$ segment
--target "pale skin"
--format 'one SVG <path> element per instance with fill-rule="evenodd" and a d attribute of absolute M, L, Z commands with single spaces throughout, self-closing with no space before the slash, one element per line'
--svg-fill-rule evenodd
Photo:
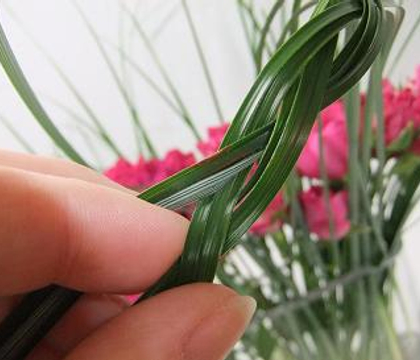
<path fill-rule="evenodd" d="M 0 320 L 10 311 L 24 293 L 53 283 L 87 292 L 29 356 L 29 360 L 93 360 L 222 360 L 241 336 L 250 320 L 256 306 L 252 299 L 240 296 L 224 286 L 209 284 L 194 284 L 167 291 L 131 308 L 124 297 L 116 294 L 141 293 L 159 279 L 181 253 L 189 223 L 179 215 L 139 200 L 130 192 L 91 170 L 66 161 L 0 151 Z"/>

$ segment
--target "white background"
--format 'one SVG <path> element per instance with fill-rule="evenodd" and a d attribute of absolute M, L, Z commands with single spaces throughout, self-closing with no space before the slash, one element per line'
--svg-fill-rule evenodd
<path fill-rule="evenodd" d="M 34 43 L 32 37 L 40 43 L 72 80 L 110 131 L 127 156 L 133 157 L 135 149 L 128 113 L 105 64 L 75 9 L 68 0 L 8 0 L 0 4 L 0 18 L 22 67 L 53 118 L 64 132 L 73 139 L 80 150 L 86 154 L 87 148 L 77 134 L 74 122 L 54 103 L 58 101 L 83 114 L 74 99 Z M 253 79 L 254 72 L 236 10 L 235 0 L 190 0 L 193 15 L 199 31 L 223 110 L 225 119 L 231 119 Z M 139 0 L 138 4 L 139 18 L 154 41 L 164 64 L 172 75 L 175 83 L 203 134 L 206 128 L 218 121 L 182 11 L 174 9 L 175 0 Z M 180 121 L 137 76 L 130 76 L 129 83 L 135 83 L 134 92 L 141 116 L 161 154 L 170 148 L 193 149 L 194 139 Z M 420 317 L 420 260 L 420 224 L 409 227 L 405 234 L 406 245 L 398 269 L 398 275 L 413 324 L 418 326 Z M 11 88 L 5 76 L 0 73 L 0 114 L 13 123 L 38 152 L 51 154 L 53 147 L 47 138 L 35 123 Z M 82 7 L 102 38 L 112 44 L 117 44 L 121 15 L 116 0 L 85 0 Z M 408 52 L 403 55 L 392 80 L 397 83 L 406 80 L 420 63 L 419 49 L 420 37 L 418 33 Z M 158 78 L 158 74 L 149 56 L 137 40 L 130 45 L 136 60 L 153 78 Z M 419 0 L 406 0 L 407 17 L 402 34 L 411 26 L 420 9 Z M 19 143 L 0 125 L 0 148 L 21 150 Z M 115 160 L 103 149 L 100 155 L 103 166 Z M 116 63 L 116 52 L 111 45 L 108 49 Z M 11 8 L 20 21 L 16 22 L 7 8 Z M 135 1 L 126 0 L 126 4 L 132 6 Z M 169 23 L 162 29 L 161 25 L 169 19 Z M 128 28 L 127 20 L 123 28 Z M 399 40 L 396 49 L 402 44 Z"/>

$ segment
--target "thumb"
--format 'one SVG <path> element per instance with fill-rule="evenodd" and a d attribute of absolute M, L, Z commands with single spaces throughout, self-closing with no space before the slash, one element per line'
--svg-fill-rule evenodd
<path fill-rule="evenodd" d="M 83 341 L 65 360 L 88 360 L 92 359 L 115 360 L 150 360 L 222 360 L 226 356 L 245 330 L 255 310 L 255 301 L 248 297 L 241 297 L 226 287 L 209 284 L 196 284 L 185 286 L 163 293 L 127 310 Z"/>

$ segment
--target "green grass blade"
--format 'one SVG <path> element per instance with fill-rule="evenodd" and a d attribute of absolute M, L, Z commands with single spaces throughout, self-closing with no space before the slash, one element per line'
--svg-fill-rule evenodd
<path fill-rule="evenodd" d="M 265 22 L 261 30 L 260 38 L 257 49 L 256 54 L 256 63 L 257 69 L 261 70 L 262 66 L 263 56 L 264 50 L 267 43 L 267 36 L 274 21 L 278 13 L 282 10 L 285 0 L 277 0 L 273 5 L 268 14 Z"/>
<path fill-rule="evenodd" d="M 41 104 L 28 82 L 24 74 L 15 57 L 2 27 L 0 25 L 0 62 L 8 77 L 17 92 L 25 104 L 39 124 L 61 150 L 72 160 L 80 164 L 88 166 L 87 162 L 80 155 L 67 140 L 57 128 Z"/>
<path fill-rule="evenodd" d="M 22 147 L 25 150 L 29 153 L 35 154 L 36 152 L 32 146 L 20 133 L 11 123 L 9 120 L 4 117 L 4 116 L 0 115 L 0 121 L 3 125 L 11 134 Z"/>
<path fill-rule="evenodd" d="M 200 140 L 200 136 L 196 128 L 191 116 L 188 111 L 186 106 L 183 101 L 176 87 L 172 81 L 167 71 L 163 65 L 160 58 L 157 53 L 153 45 L 149 39 L 140 23 L 134 15 L 124 6 L 124 11 L 129 15 L 132 22 L 137 33 L 140 37 L 145 45 L 168 88 L 176 102 L 181 113 L 181 115 L 187 125 L 190 129 L 197 140 Z"/>
<path fill-rule="evenodd" d="M 113 63 L 107 53 L 96 31 L 90 22 L 88 18 L 82 9 L 78 4 L 77 1 L 72 1 L 75 7 L 96 45 L 111 74 L 114 81 L 127 107 L 129 113 L 133 121 L 136 139 L 143 139 L 147 150 L 152 157 L 157 157 L 157 154 L 152 142 L 149 137 L 140 118 L 138 111 L 135 104 L 132 100 L 119 75 Z M 139 151 L 142 144 L 138 143 Z M 138 136 L 137 131 L 140 131 L 140 138 Z"/>
<path fill-rule="evenodd" d="M 91 124 L 84 118 L 80 115 L 73 109 L 67 105 L 63 104 L 59 101 L 51 98 L 51 102 L 68 116 L 72 120 L 77 123 L 75 125 L 94 136 L 113 153 L 118 156 L 119 153 L 116 150 L 113 142 L 106 133 L 101 132 L 98 128 Z M 89 148 L 93 144 L 88 144 Z"/>
<path fill-rule="evenodd" d="M 397 55 L 395 56 L 394 60 L 390 66 L 388 73 L 389 76 L 392 76 L 396 69 L 403 55 L 407 50 L 414 36 L 420 27 L 420 10 L 417 18 L 403 42 L 401 46 L 396 52 Z"/>
<path fill-rule="evenodd" d="M 304 5 L 294 14 L 289 18 L 287 22 L 283 28 L 277 42 L 277 47 L 279 47 L 285 42 L 287 38 L 292 32 L 293 27 L 296 22 L 296 18 L 300 17 L 302 14 L 313 7 L 319 3 L 316 1 L 312 1 Z"/>
<path fill-rule="evenodd" d="M 112 137 L 102 124 L 102 123 L 92 108 L 78 90 L 76 86 L 51 55 L 41 44 L 25 26 L 24 22 L 12 11 L 8 9 L 16 23 L 21 27 L 24 32 L 56 72 L 59 77 L 81 107 L 89 117 L 89 118 L 100 134 L 115 155 L 119 157 L 123 157 L 122 153 L 116 144 L 112 139 Z"/>
<path fill-rule="evenodd" d="M 134 60 L 132 56 L 127 53 L 124 49 L 117 45 L 110 44 L 114 50 L 118 52 L 122 58 L 125 63 L 147 83 L 150 87 L 167 105 L 172 111 L 184 119 L 185 115 L 173 101 L 169 97 L 164 90 L 160 88 L 158 84 L 154 81 L 152 77 L 150 77 L 144 69 Z"/>
<path fill-rule="evenodd" d="M 183 8 L 193 39 L 200 61 L 210 92 L 216 112 L 220 122 L 222 123 L 227 120 L 224 117 L 214 84 L 204 52 L 203 48 L 200 41 L 193 18 L 188 5 L 187 0 L 181 0 Z"/>
<path fill-rule="evenodd" d="M 180 10 L 180 8 L 177 3 L 174 3 L 171 8 L 167 11 L 167 13 L 160 22 L 151 33 L 151 37 L 152 39 L 156 39 L 166 30 L 168 26 L 178 13 Z"/>
<path fill-rule="evenodd" d="M 393 191 L 397 194 L 393 202 L 392 208 L 389 217 L 384 220 L 384 235 L 387 242 L 390 243 L 394 241 L 402 229 L 404 224 L 408 217 L 409 213 L 412 208 L 412 199 L 420 184 L 420 160 L 416 157 L 413 156 L 408 158 L 406 164 L 399 170 L 397 175 L 398 179 L 397 183 L 394 187 Z"/>
<path fill-rule="evenodd" d="M 237 0 L 237 8 L 239 17 L 246 41 L 247 42 L 251 57 L 254 64 L 257 68 L 256 48 L 248 23 L 245 15 L 245 11 L 242 4 L 244 2 L 241 0 Z"/>

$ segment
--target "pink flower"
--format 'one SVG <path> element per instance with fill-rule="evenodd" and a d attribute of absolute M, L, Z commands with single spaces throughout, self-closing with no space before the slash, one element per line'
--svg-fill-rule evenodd
<path fill-rule="evenodd" d="M 388 81 L 384 81 L 383 87 L 384 109 L 385 133 L 385 141 L 387 145 L 391 145 L 396 140 L 397 140 L 402 133 L 408 126 L 413 125 L 416 130 L 420 127 L 420 96 L 416 96 L 413 88 L 407 87 L 400 90 L 394 88 Z"/>
<path fill-rule="evenodd" d="M 167 177 L 171 176 L 184 169 L 196 163 L 195 157 L 193 153 L 185 153 L 185 154 L 178 150 L 172 150 L 167 153 L 163 161 L 164 166 L 165 170 L 166 176 Z"/>
<path fill-rule="evenodd" d="M 321 239 L 331 239 L 327 204 L 325 200 L 324 191 L 321 187 L 313 187 L 301 194 L 300 198 L 309 230 Z M 348 217 L 348 196 L 346 191 L 342 191 L 338 192 L 330 192 L 330 211 L 332 218 L 332 222 L 334 226 L 334 238 L 338 240 L 346 236 L 350 230 L 351 226 Z"/>
<path fill-rule="evenodd" d="M 336 101 L 336 102 L 332 104 L 323 110 L 321 114 L 321 118 L 323 122 L 327 124 L 333 122 L 346 122 L 346 116 L 344 106 L 342 102 L 340 101 Z"/>
<path fill-rule="evenodd" d="M 225 123 L 220 126 L 216 127 L 212 127 L 208 129 L 208 135 L 209 139 L 206 141 L 202 141 L 197 144 L 197 147 L 203 156 L 207 157 L 213 155 L 218 150 L 225 135 L 230 125 L 227 123 Z"/>
<path fill-rule="evenodd" d="M 172 150 L 166 154 L 165 158 L 161 159 L 144 160 L 141 156 L 136 164 L 130 164 L 127 160 L 121 159 L 111 168 L 106 171 L 105 175 L 114 181 L 122 185 L 133 189 L 140 190 L 147 188 L 161 181 L 183 169 L 195 163 L 195 156 L 191 153 L 183 153 L 178 150 Z"/>
<path fill-rule="evenodd" d="M 138 186 L 141 182 L 141 178 L 140 174 L 136 165 L 132 164 L 124 159 L 119 159 L 115 165 L 104 173 L 108 178 L 121 185 L 126 187 L 133 188 Z"/>
<path fill-rule="evenodd" d="M 250 233 L 257 236 L 263 236 L 269 233 L 273 233 L 280 229 L 282 222 L 279 215 L 285 209 L 285 205 L 281 193 L 279 193 L 273 200 L 265 211 L 257 221 L 253 225 L 250 230 Z"/>
<path fill-rule="evenodd" d="M 344 107 L 342 102 L 336 102 L 328 107 L 321 113 L 322 129 L 322 137 L 325 166 L 328 178 L 333 179 L 341 179 L 347 174 L 348 166 L 348 143 L 347 128 Z M 321 178 L 321 157 L 319 143 L 319 129 L 318 124 L 315 124 L 308 139 L 308 141 L 298 161 L 297 166 L 298 171 L 302 176 L 306 176 L 312 178 Z"/>

